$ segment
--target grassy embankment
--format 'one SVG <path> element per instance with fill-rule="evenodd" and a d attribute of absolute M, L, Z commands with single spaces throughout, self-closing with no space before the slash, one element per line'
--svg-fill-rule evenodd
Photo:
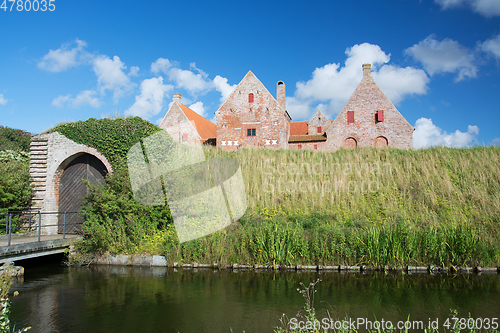
<path fill-rule="evenodd" d="M 80 251 L 146 252 L 166 255 L 170 261 L 207 263 L 312 264 L 382 265 L 495 266 L 500 265 L 500 147 L 480 147 L 470 149 L 435 148 L 424 150 L 373 149 L 341 150 L 336 152 L 298 151 L 275 151 L 264 149 L 242 149 L 234 154 L 206 147 L 206 157 L 230 157 L 240 163 L 247 193 L 248 211 L 242 219 L 225 229 L 205 237 L 179 244 L 172 223 L 156 228 L 146 227 L 126 230 L 135 219 L 129 216 L 125 228 L 107 215 L 108 223 L 105 229 L 101 218 L 96 219 L 95 198 L 88 203 L 94 208 L 93 219 L 94 226 L 87 225 L 88 240 L 80 245 Z M 128 178 L 124 174 L 115 176 L 114 183 L 120 183 L 122 193 L 128 191 L 122 187 Z M 95 222 L 102 224 L 100 238 L 96 239 Z M 110 235 L 109 229 L 115 226 L 124 230 Z M 119 194 L 110 199 L 119 201 Z"/>

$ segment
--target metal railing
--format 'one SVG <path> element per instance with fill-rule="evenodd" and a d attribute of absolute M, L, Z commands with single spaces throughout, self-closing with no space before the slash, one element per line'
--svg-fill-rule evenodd
<path fill-rule="evenodd" d="M 37 231 L 39 243 L 41 240 L 41 232 L 42 228 L 53 227 L 60 227 L 59 218 L 62 214 L 63 219 L 62 226 L 62 238 L 66 239 L 66 227 L 72 225 L 82 225 L 82 222 L 68 223 L 66 221 L 67 215 L 76 214 L 79 212 L 44 212 L 40 210 L 30 211 L 8 211 L 0 212 L 0 232 L 5 230 L 8 240 L 8 246 L 11 245 L 12 234 L 19 234 L 15 231 L 23 230 L 27 230 L 28 232 Z M 58 224 L 46 224 L 42 225 L 42 215 L 57 215 Z M 16 226 L 13 226 L 12 218 L 18 216 L 16 223 Z M 32 223 L 34 219 L 35 223 Z"/>

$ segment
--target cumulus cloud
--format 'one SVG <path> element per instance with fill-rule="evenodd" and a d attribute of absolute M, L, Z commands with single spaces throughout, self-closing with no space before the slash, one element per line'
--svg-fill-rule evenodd
<path fill-rule="evenodd" d="M 95 58 L 93 62 L 93 69 L 97 77 L 98 83 L 101 88 L 102 94 L 105 90 L 109 90 L 113 91 L 113 96 L 116 102 L 125 92 L 130 90 L 135 84 L 131 82 L 129 77 L 123 72 L 126 68 L 125 64 L 121 61 L 119 57 L 115 55 L 112 60 L 107 56 L 102 55 Z"/>
<path fill-rule="evenodd" d="M 416 121 L 415 130 L 413 136 L 413 146 L 415 149 L 424 148 L 428 148 L 432 146 L 443 146 L 459 148 L 460 147 L 468 147 L 477 141 L 475 136 L 479 134 L 479 129 L 477 126 L 469 125 L 467 132 L 462 132 L 458 130 L 450 134 L 433 124 L 432 120 L 427 118 L 421 118 Z"/>
<path fill-rule="evenodd" d="M 499 60 L 500 60 L 500 34 L 495 37 L 491 38 L 480 44 L 481 49 L 485 52 L 491 54 Z"/>
<path fill-rule="evenodd" d="M 128 76 L 130 77 L 134 76 L 138 76 L 138 74 L 139 70 L 140 70 L 138 66 L 132 66 L 129 72 Z"/>
<path fill-rule="evenodd" d="M 185 70 L 178 68 L 171 68 L 168 72 L 169 79 L 174 82 L 179 87 L 187 90 L 191 93 L 200 93 L 210 91 L 213 87 L 213 83 L 205 78 L 203 74 L 200 73 L 196 74 L 189 70 Z"/>
<path fill-rule="evenodd" d="M 204 107 L 203 102 L 199 101 L 195 103 L 190 105 L 189 108 L 201 116 L 204 117 L 207 115 L 205 113 L 206 111 Z"/>
<path fill-rule="evenodd" d="M 74 98 L 70 95 L 63 96 L 59 96 L 52 101 L 52 105 L 58 107 L 62 107 L 66 105 L 73 107 L 78 107 L 84 105 L 90 105 L 91 107 L 98 108 L 101 103 L 99 99 L 92 96 L 96 94 L 96 92 L 92 90 L 85 90 L 80 93 Z"/>
<path fill-rule="evenodd" d="M 169 68 L 174 64 L 167 59 L 163 58 L 158 58 L 156 61 L 151 64 L 151 71 L 156 74 L 162 72 L 166 74 Z"/>
<path fill-rule="evenodd" d="M 435 4 L 436 3 L 441 6 L 442 10 L 465 6 L 469 7 L 476 12 L 484 16 L 489 17 L 500 15 L 500 2 L 497 0 L 435 0 Z"/>
<path fill-rule="evenodd" d="M 478 69 L 474 63 L 475 61 L 474 54 L 468 49 L 452 39 L 446 38 L 441 41 L 436 40 L 434 35 L 430 36 L 409 48 L 405 50 L 405 53 L 411 56 L 416 60 L 422 63 L 426 71 L 431 75 L 447 72 L 454 73 L 458 73 L 455 82 L 461 81 L 466 78 L 476 78 Z"/>
<path fill-rule="evenodd" d="M 129 109 L 125 111 L 125 116 L 139 116 L 148 119 L 161 111 L 163 107 L 165 94 L 174 87 L 170 85 L 163 84 L 163 77 L 154 77 L 150 79 L 146 79 L 142 81 L 140 86 L 141 94 L 135 97 L 135 102 Z"/>
<path fill-rule="evenodd" d="M 190 63 L 190 70 L 179 69 L 177 62 L 162 58 L 160 58 L 151 64 L 151 71 L 154 73 L 162 73 L 166 74 L 169 80 L 173 82 L 176 86 L 187 90 L 192 94 L 205 93 L 214 89 L 214 83 L 208 78 L 208 74 L 202 70 L 196 67 L 195 63 Z"/>
<path fill-rule="evenodd" d="M 4 105 L 6 104 L 8 100 L 4 98 L 3 94 L 0 94 L 0 105 Z"/>
<path fill-rule="evenodd" d="M 310 106 L 316 104 L 316 108 L 321 107 L 325 114 L 332 116 L 340 111 L 362 79 L 362 63 L 372 63 L 372 75 L 380 87 L 394 103 L 398 103 L 407 96 L 415 94 L 426 94 L 429 78 L 423 70 L 410 67 L 401 68 L 396 66 L 387 64 L 390 60 L 390 55 L 386 54 L 378 45 L 363 43 L 346 49 L 347 58 L 343 67 L 336 63 L 331 63 L 314 70 L 311 79 L 306 82 L 297 82 L 294 97 L 287 97 L 287 109 L 293 118 L 307 118 L 312 114 L 305 114 L 315 109 Z"/>
<path fill-rule="evenodd" d="M 213 83 L 216 90 L 221 93 L 221 95 L 220 102 L 223 103 L 230 95 L 233 92 L 237 85 L 236 84 L 232 85 L 228 84 L 228 79 L 218 75 L 213 79 Z"/>
<path fill-rule="evenodd" d="M 63 44 L 60 49 L 55 50 L 51 50 L 39 61 L 37 65 L 40 69 L 45 70 L 52 72 L 60 72 L 76 66 L 90 59 L 91 55 L 83 49 L 87 46 L 87 42 L 77 39 L 76 39 L 74 43 L 67 44 Z"/>

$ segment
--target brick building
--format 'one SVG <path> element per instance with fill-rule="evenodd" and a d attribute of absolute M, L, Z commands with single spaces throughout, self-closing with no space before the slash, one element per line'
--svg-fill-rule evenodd
<path fill-rule="evenodd" d="M 308 149 L 334 151 L 340 148 L 353 148 L 365 146 L 383 147 L 388 146 L 408 149 L 412 148 L 412 138 L 414 129 L 406 120 L 377 85 L 371 75 L 371 64 L 363 64 L 363 78 L 341 111 L 334 120 L 329 120 L 319 109 L 310 121 L 302 121 L 292 122 L 286 108 L 285 96 L 286 94 L 284 81 L 277 82 L 276 100 L 258 78 L 250 70 L 244 77 L 228 98 L 216 112 L 216 121 L 215 125 L 180 103 L 180 94 L 174 94 L 174 102 L 159 126 L 166 129 L 175 137 L 179 137 L 179 141 L 188 141 L 193 140 L 214 144 L 218 147 L 232 152 L 243 146 L 251 146 L 278 149 Z"/>
<path fill-rule="evenodd" d="M 176 140 L 180 142 L 215 145 L 216 137 L 216 126 L 211 122 L 181 103 L 181 94 L 177 93 L 173 95 L 173 102 L 171 106 L 161 122 L 160 127 L 166 130 Z"/>
<path fill-rule="evenodd" d="M 371 75 L 371 64 L 363 64 L 363 77 L 360 83 L 353 93 L 344 107 L 326 131 L 327 140 L 326 145 L 326 150 L 336 150 L 341 147 L 346 148 L 353 148 L 367 146 L 383 147 L 388 146 L 408 149 L 412 148 L 412 139 L 414 129 L 401 114 L 377 85 Z"/>
<path fill-rule="evenodd" d="M 216 112 L 217 147 L 230 151 L 236 150 L 242 146 L 251 146 L 272 148 L 277 149 L 282 148 L 287 149 L 290 132 L 290 122 L 291 118 L 286 110 L 285 97 L 285 85 L 281 80 L 277 84 L 277 100 L 273 97 L 262 83 L 250 70 L 237 86 L 228 98 Z"/>

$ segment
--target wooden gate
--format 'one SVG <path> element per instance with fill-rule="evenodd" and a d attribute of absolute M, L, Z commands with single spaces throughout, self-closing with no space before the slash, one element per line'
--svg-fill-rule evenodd
<path fill-rule="evenodd" d="M 68 214 L 64 217 L 64 212 L 79 212 L 82 206 L 84 196 L 89 192 L 82 179 L 88 180 L 92 184 L 105 184 L 104 178 L 107 172 L 106 168 L 102 162 L 91 154 L 83 154 L 72 161 L 63 171 L 60 179 L 59 192 L 59 204 L 58 233 L 63 233 L 63 224 L 65 218 L 66 227 L 65 232 L 69 234 L 75 234 L 80 233 L 83 220 L 78 214 Z"/>

